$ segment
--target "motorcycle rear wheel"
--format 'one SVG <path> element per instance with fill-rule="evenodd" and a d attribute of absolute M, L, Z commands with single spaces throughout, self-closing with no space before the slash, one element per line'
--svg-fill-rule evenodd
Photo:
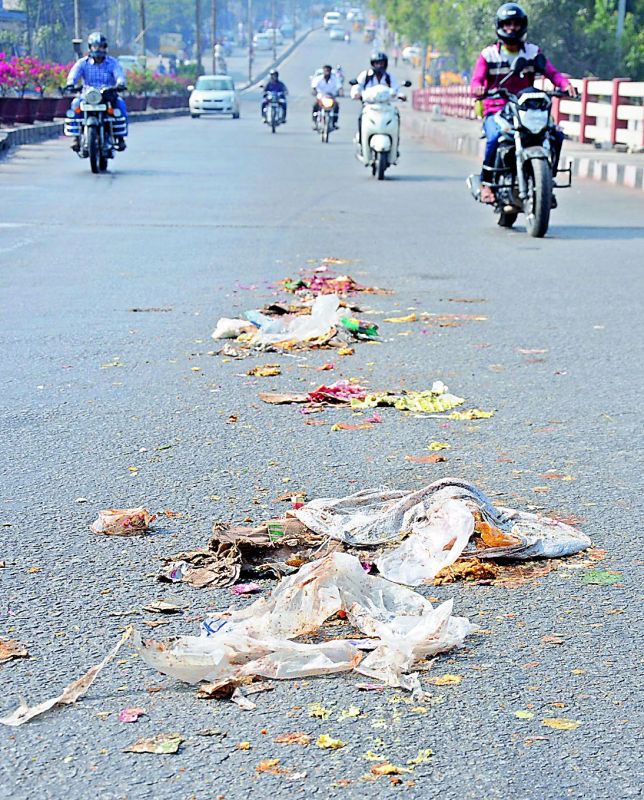
<path fill-rule="evenodd" d="M 100 166 L 100 143 L 97 127 L 90 127 L 88 133 L 88 149 L 90 165 L 92 173 L 97 174 L 101 171 Z"/>
<path fill-rule="evenodd" d="M 552 173 L 549 165 L 545 159 L 532 159 L 526 164 L 528 196 L 524 204 L 524 212 L 526 216 L 526 228 L 529 235 L 535 238 L 543 238 L 548 230 L 552 196 Z"/>

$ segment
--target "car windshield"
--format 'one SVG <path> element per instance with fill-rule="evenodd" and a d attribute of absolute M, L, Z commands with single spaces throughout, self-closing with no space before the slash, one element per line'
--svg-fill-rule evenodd
<path fill-rule="evenodd" d="M 196 87 L 197 90 L 206 91 L 218 91 L 233 90 L 233 81 L 229 78 L 214 78 L 200 77 L 197 82 Z"/>

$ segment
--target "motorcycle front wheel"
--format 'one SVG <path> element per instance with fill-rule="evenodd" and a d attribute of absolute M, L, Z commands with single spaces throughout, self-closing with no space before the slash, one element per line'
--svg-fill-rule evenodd
<path fill-rule="evenodd" d="M 327 113 L 325 113 L 323 120 L 321 135 L 321 141 L 324 143 L 328 143 L 329 136 L 330 120 L 330 115 Z"/>
<path fill-rule="evenodd" d="M 548 230 L 552 196 L 552 174 L 549 163 L 544 159 L 532 159 L 525 165 L 528 194 L 524 204 L 524 212 L 526 216 L 526 227 L 530 236 L 537 238 L 543 238 Z"/>
<path fill-rule="evenodd" d="M 384 179 L 386 170 L 388 165 L 388 152 L 379 152 L 376 157 L 375 174 L 379 181 Z"/>
<path fill-rule="evenodd" d="M 92 173 L 97 174 L 101 171 L 100 162 L 101 158 L 100 153 L 100 142 L 97 128 L 93 126 L 89 127 L 88 136 L 88 149 L 90 165 Z"/>

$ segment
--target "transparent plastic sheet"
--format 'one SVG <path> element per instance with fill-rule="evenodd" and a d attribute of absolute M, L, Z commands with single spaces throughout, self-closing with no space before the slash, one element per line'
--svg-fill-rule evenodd
<path fill-rule="evenodd" d="M 336 294 L 318 296 L 313 303 L 310 315 L 285 316 L 272 319 L 265 325 L 260 326 L 252 341 L 253 345 L 268 345 L 286 341 L 295 341 L 302 342 L 324 336 L 337 324 L 340 300 Z"/>
<path fill-rule="evenodd" d="M 591 546 L 590 538 L 575 528 L 547 517 L 495 506 L 485 494 L 472 484 L 451 478 L 445 478 L 416 491 L 406 491 L 367 489 L 342 498 L 322 498 L 311 501 L 294 511 L 295 516 L 313 532 L 356 546 L 372 546 L 398 540 L 405 534 L 417 534 L 426 540 L 432 527 L 431 522 L 437 508 L 447 501 L 458 502 L 470 515 L 476 514 L 500 534 L 498 543 L 476 547 L 470 540 L 462 551 L 464 555 L 475 555 L 479 558 L 508 558 L 559 557 L 573 554 Z M 431 546 L 429 556 L 435 548 Z"/>
<path fill-rule="evenodd" d="M 231 680 L 247 675 L 284 679 L 355 670 L 391 685 L 412 689 L 418 686 L 418 679 L 408 674 L 417 659 L 458 646 L 475 627 L 467 619 L 452 616 L 452 601 L 444 603 L 434 609 L 430 602 L 414 591 L 366 574 L 358 558 L 347 554 L 336 553 L 304 566 L 295 574 L 281 581 L 269 599 L 261 598 L 245 609 L 207 621 L 206 628 L 210 635 L 184 637 L 167 644 L 136 639 L 140 654 L 147 664 L 163 673 L 187 682 Z M 345 611 L 349 622 L 369 639 L 341 639 L 309 644 L 292 640 L 303 635 L 315 633 L 326 620 L 339 611 Z M 374 649 L 366 658 L 362 654 L 365 649 Z"/>
<path fill-rule="evenodd" d="M 441 569 L 454 563 L 465 549 L 474 530 L 474 517 L 464 503 L 454 500 L 448 500 L 441 503 L 436 503 L 429 509 L 427 525 L 408 537 L 396 548 L 388 551 L 374 561 L 381 575 L 386 579 L 411 586 L 418 586 L 427 580 L 435 577 Z"/>

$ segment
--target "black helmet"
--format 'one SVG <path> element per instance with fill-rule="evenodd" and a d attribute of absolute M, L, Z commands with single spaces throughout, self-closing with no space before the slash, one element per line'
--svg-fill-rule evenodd
<path fill-rule="evenodd" d="M 381 51 L 375 51 L 371 53 L 370 62 L 373 69 L 374 65 L 374 62 L 380 61 L 384 62 L 384 70 L 386 70 L 388 66 L 388 57 L 386 53 Z"/>
<path fill-rule="evenodd" d="M 496 31 L 498 38 L 505 43 L 512 44 L 524 43 L 527 37 L 528 19 L 527 15 L 523 9 L 516 3 L 505 3 L 497 10 L 495 23 Z M 515 20 L 520 23 L 520 27 L 515 31 L 508 33 L 503 29 L 503 25 L 509 21 Z"/>
<path fill-rule="evenodd" d="M 89 34 L 88 39 L 88 48 L 91 52 L 101 50 L 107 51 L 108 43 L 106 38 L 101 32 L 96 31 Z"/>

